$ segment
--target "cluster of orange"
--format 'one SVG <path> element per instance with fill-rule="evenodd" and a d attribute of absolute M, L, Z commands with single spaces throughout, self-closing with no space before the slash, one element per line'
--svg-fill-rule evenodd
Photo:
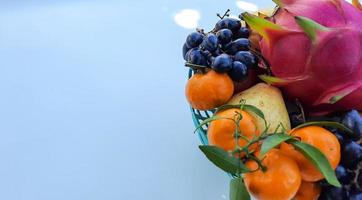
<path fill-rule="evenodd" d="M 300 200 L 317 200 L 321 190 L 317 182 L 325 178 L 313 164 L 291 145 L 284 143 L 277 148 L 270 151 L 261 158 L 263 165 L 267 167 L 267 171 L 258 170 L 258 164 L 254 161 L 250 160 L 246 162 L 246 166 L 255 171 L 244 174 L 244 180 L 249 192 L 256 198 L 260 200 L 287 200 L 291 199 Z M 309 126 L 302 128 L 292 130 L 288 133 L 298 138 L 303 142 L 309 144 L 320 150 L 326 156 L 334 170 L 340 162 L 340 145 L 335 135 L 322 127 L 316 126 Z M 232 151 L 237 147 L 236 140 L 239 147 L 243 147 L 246 143 L 245 139 L 241 138 L 237 139 L 234 136 L 236 125 L 232 120 L 222 119 L 211 122 L 208 131 L 208 138 L 210 145 L 215 145 L 227 151 Z M 239 109 L 226 109 L 215 114 L 223 118 L 234 118 L 237 111 L 243 117 L 239 123 L 239 132 L 249 139 L 260 134 L 256 127 L 254 118 L 246 112 Z M 260 145 L 250 146 L 250 150 L 259 151 Z"/>

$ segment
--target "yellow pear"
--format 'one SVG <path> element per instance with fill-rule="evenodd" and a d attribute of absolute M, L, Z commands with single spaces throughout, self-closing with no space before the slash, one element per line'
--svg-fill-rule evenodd
<path fill-rule="evenodd" d="M 290 120 L 281 92 L 278 88 L 268 85 L 264 83 L 260 83 L 248 89 L 237 94 L 230 100 L 228 104 L 240 104 L 243 100 L 246 104 L 254 106 L 261 110 L 264 114 L 266 122 L 269 126 L 269 133 L 273 132 L 281 123 L 288 132 L 291 129 Z M 266 130 L 265 124 L 263 120 L 254 113 L 248 111 L 249 114 L 253 115 L 256 120 L 257 126 L 260 131 Z"/>

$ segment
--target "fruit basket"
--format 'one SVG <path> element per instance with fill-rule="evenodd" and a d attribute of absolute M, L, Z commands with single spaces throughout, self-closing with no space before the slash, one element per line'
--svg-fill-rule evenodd
<path fill-rule="evenodd" d="M 277 199 L 284 200 L 336 200 L 341 199 L 362 200 L 362 45 L 357 41 L 362 41 L 362 8 L 358 1 L 353 1 L 354 6 L 339 0 L 327 0 L 301 1 L 278 0 L 276 9 L 271 14 L 253 13 L 241 13 L 239 19 L 229 18 L 229 10 L 222 16 L 218 14 L 219 20 L 211 31 L 207 32 L 200 28 L 189 35 L 183 47 L 183 56 L 189 69 L 185 95 L 189 103 L 195 130 L 201 142 L 200 149 L 207 159 L 230 176 L 230 200 L 252 199 L 261 200 Z M 318 6 L 328 11 L 325 16 L 319 14 Z"/>
<path fill-rule="evenodd" d="M 212 116 L 213 112 L 211 111 L 202 111 L 195 109 L 191 108 L 192 120 L 193 118 L 194 126 L 196 127 L 200 126 L 200 125 L 203 121 L 211 116 Z M 207 125 L 204 126 L 206 127 L 203 127 L 197 130 L 197 133 L 201 143 L 204 145 L 207 145 L 208 143 L 206 135 L 207 129 Z"/>
<path fill-rule="evenodd" d="M 201 123 L 205 120 L 209 118 L 214 115 L 215 110 L 203 111 L 190 107 L 191 111 L 192 119 L 195 127 L 199 127 Z M 207 126 L 208 126 L 207 124 L 197 130 L 197 133 L 201 144 L 206 145 L 208 144 L 207 137 Z M 192 78 L 191 77 L 193 74 L 193 70 L 190 69 L 189 72 L 188 78 Z"/>

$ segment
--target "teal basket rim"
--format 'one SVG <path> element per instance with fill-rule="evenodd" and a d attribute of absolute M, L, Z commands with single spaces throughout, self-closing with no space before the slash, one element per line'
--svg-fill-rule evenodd
<path fill-rule="evenodd" d="M 200 140 L 203 145 L 208 145 L 208 141 L 206 132 L 204 128 L 199 128 L 197 131 L 198 136 Z M 196 110 L 191 107 L 192 118 L 194 123 L 194 126 L 197 127 L 200 125 L 199 119 L 200 120 L 202 120 L 198 118 L 195 114 L 195 112 Z"/>
<path fill-rule="evenodd" d="M 199 126 L 204 120 L 212 116 L 214 112 L 214 111 L 211 110 L 207 111 L 202 111 L 195 109 L 190 106 L 190 109 L 192 116 L 193 121 L 195 128 Z M 207 132 L 207 125 L 205 125 L 197 130 L 197 132 L 199 139 L 203 145 L 208 145 Z M 191 69 L 190 69 L 188 74 L 188 78 L 191 78 L 194 73 L 195 72 Z"/>
<path fill-rule="evenodd" d="M 200 111 L 200 110 L 195 109 L 190 106 L 190 109 L 193 121 L 195 128 L 200 126 L 199 125 L 206 119 L 209 118 L 214 114 L 215 110 Z M 202 145 L 208 145 L 207 132 L 208 125 L 203 125 L 205 126 L 201 127 L 197 130 L 197 134 Z M 190 78 L 193 74 L 194 73 L 192 69 L 189 70 L 188 78 Z M 230 178 L 234 178 L 231 174 L 227 174 Z"/>

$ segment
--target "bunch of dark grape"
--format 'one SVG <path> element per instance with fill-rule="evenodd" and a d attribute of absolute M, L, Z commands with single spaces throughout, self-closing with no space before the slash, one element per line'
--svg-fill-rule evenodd
<path fill-rule="evenodd" d="M 223 73 L 228 73 L 232 80 L 237 81 L 243 80 L 247 78 L 249 69 L 250 69 L 256 66 L 258 61 L 257 57 L 250 51 L 249 30 L 247 27 L 242 26 L 241 20 L 230 18 L 224 18 L 228 11 L 216 24 L 214 29 L 208 33 L 204 33 L 204 31 L 199 29 L 195 32 L 189 34 L 183 47 L 183 56 L 187 63 L 199 66 L 209 67 L 218 72 Z"/>
<path fill-rule="evenodd" d="M 339 188 L 329 185 L 324 181 L 321 182 L 322 188 L 322 192 L 319 200 L 362 200 L 362 117 L 356 110 L 352 110 L 340 118 L 340 122 L 342 123 L 353 131 L 354 135 L 349 135 L 338 130 L 333 128 L 329 129 L 337 136 L 341 144 L 341 161 L 340 165 L 336 169 L 336 174 L 343 187 Z"/>

